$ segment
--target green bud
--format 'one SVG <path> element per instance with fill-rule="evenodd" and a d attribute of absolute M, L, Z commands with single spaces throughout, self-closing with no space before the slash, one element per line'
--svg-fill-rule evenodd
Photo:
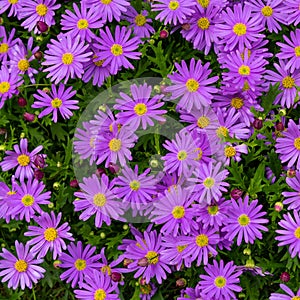
<path fill-rule="evenodd" d="M 251 254 L 251 249 L 247 248 L 245 248 L 243 252 L 244 255 L 246 255 L 250 256 Z"/>
<path fill-rule="evenodd" d="M 149 42 L 149 44 L 153 45 L 155 42 L 155 40 L 154 39 L 150 39 Z"/>
<path fill-rule="evenodd" d="M 55 182 L 53 185 L 53 187 L 55 190 L 59 190 L 60 186 L 60 183 L 59 182 Z"/>
<path fill-rule="evenodd" d="M 130 227 L 126 224 L 123 225 L 123 230 L 126 230 Z"/>
<path fill-rule="evenodd" d="M 106 234 L 103 232 L 100 233 L 100 238 L 102 239 L 106 238 Z"/>
<path fill-rule="evenodd" d="M 62 164 L 61 162 L 57 162 L 57 168 L 59 168 L 63 165 Z"/>
<path fill-rule="evenodd" d="M 159 164 L 158 160 L 156 159 L 152 159 L 150 162 L 150 166 L 153 168 L 157 168 Z"/>
<path fill-rule="evenodd" d="M 285 116 L 286 114 L 286 109 L 284 108 L 279 110 L 279 115 L 281 116 Z"/>
<path fill-rule="evenodd" d="M 54 206 L 54 204 L 52 202 L 48 204 L 48 208 L 52 209 Z"/>
<path fill-rule="evenodd" d="M 24 136 L 26 136 L 24 132 L 23 131 L 20 135 L 21 140 L 22 139 L 26 137 Z"/>

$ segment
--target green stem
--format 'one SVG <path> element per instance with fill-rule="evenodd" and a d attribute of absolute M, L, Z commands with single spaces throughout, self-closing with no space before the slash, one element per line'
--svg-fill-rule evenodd
<path fill-rule="evenodd" d="M 20 87 L 22 88 L 32 87 L 39 86 L 49 86 L 52 84 L 30 84 L 28 85 L 24 85 Z"/>
<path fill-rule="evenodd" d="M 36 295 L 35 294 L 34 287 L 32 287 L 33 300 L 36 300 Z"/>

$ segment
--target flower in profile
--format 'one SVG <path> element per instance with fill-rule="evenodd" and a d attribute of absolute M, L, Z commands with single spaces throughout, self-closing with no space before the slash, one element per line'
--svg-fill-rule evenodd
<path fill-rule="evenodd" d="M 143 85 L 139 85 L 133 84 L 130 87 L 132 97 L 122 92 L 121 91 L 120 95 L 123 99 L 117 98 L 116 103 L 113 108 L 120 111 L 116 116 L 119 122 L 123 125 L 129 124 L 132 130 L 137 130 L 141 124 L 143 129 L 144 130 L 149 126 L 154 126 L 153 119 L 157 121 L 164 122 L 166 119 L 160 116 L 168 112 L 165 110 L 159 110 L 160 107 L 164 105 L 164 102 L 159 102 L 163 97 L 163 95 L 156 95 L 151 98 L 152 86 L 148 86 L 145 82 Z"/>
<path fill-rule="evenodd" d="M 25 178 L 31 179 L 33 176 L 33 169 L 35 168 L 34 161 L 35 155 L 40 152 L 44 147 L 41 145 L 37 147 L 31 152 L 28 151 L 28 142 L 26 138 L 20 140 L 20 145 L 14 145 L 14 151 L 6 151 L 5 153 L 6 155 L 0 165 L 2 167 L 2 171 L 7 171 L 16 167 L 17 167 L 15 174 L 15 178 L 19 178 L 23 182 Z"/>
<path fill-rule="evenodd" d="M 98 270 L 102 266 L 99 262 L 100 254 L 94 255 L 97 247 L 92 247 L 89 244 L 85 247 L 83 247 L 82 242 L 78 240 L 77 244 L 71 242 L 67 247 L 69 254 L 64 252 L 58 257 L 61 262 L 59 267 L 64 269 L 68 269 L 60 275 L 60 280 L 66 280 L 67 284 L 71 282 L 72 289 L 78 284 L 81 289 L 83 283 L 87 276 L 93 278 L 94 270 Z"/>
<path fill-rule="evenodd" d="M 20 13 L 21 5 L 21 1 L 17 0 L 0 0 L 0 15 L 9 10 L 9 12 L 7 16 L 10 17 L 14 16 L 15 18 Z"/>
<path fill-rule="evenodd" d="M 106 276 L 101 272 L 94 270 L 92 276 L 87 276 L 84 278 L 85 282 L 81 284 L 80 289 L 74 290 L 75 295 L 77 299 L 87 300 L 88 299 L 102 300 L 107 299 L 111 300 L 115 299 L 118 300 L 119 298 L 118 294 L 116 294 L 117 290 L 117 284 L 111 281 L 110 277 Z"/>
<path fill-rule="evenodd" d="M 295 1 L 296 0 L 284 0 L 286 1 L 282 2 L 283 6 L 283 10 L 286 14 L 286 18 L 287 17 L 284 23 L 284 24 L 288 25 L 292 24 L 295 26 L 297 26 L 300 22 L 300 12 L 299 7 L 300 3 L 299 0 Z"/>
<path fill-rule="evenodd" d="M 2 277 L 2 282 L 8 282 L 8 288 L 18 289 L 19 285 L 23 291 L 27 287 L 31 289 L 33 287 L 32 283 L 37 283 L 39 279 L 43 278 L 46 270 L 39 266 L 43 261 L 43 259 L 35 259 L 34 255 L 29 248 L 28 244 L 24 245 L 15 240 L 15 245 L 17 256 L 15 256 L 5 248 L 2 249 L 2 253 L 0 255 L 3 259 L 0 262 L 0 277 Z"/>
<path fill-rule="evenodd" d="M 298 290 L 296 294 L 286 285 L 284 284 L 280 284 L 280 288 L 285 292 L 287 293 L 287 295 L 280 293 L 272 293 L 269 299 L 270 300 L 296 300 L 300 298 L 300 287 Z"/>
<path fill-rule="evenodd" d="M 241 154 L 248 154 L 248 148 L 246 144 L 235 145 L 230 143 L 226 143 L 224 147 L 224 152 L 223 154 L 225 159 L 225 163 L 226 165 L 230 165 L 231 159 L 232 158 L 233 160 L 238 162 L 241 161 Z"/>
<path fill-rule="evenodd" d="M 83 178 L 83 183 L 79 183 L 81 191 L 79 192 L 75 192 L 74 195 L 80 199 L 74 201 L 75 211 L 83 211 L 79 218 L 84 221 L 88 220 L 91 216 L 95 216 L 95 227 L 100 228 L 104 222 L 109 226 L 111 223 L 111 218 L 117 220 L 121 220 L 120 215 L 124 214 L 121 208 L 120 203 L 114 193 L 114 187 L 115 181 L 109 182 L 109 179 L 104 173 L 99 180 L 94 173 L 92 176 L 93 177 Z"/>
<path fill-rule="evenodd" d="M 295 165 L 299 170 L 300 166 L 300 132 L 299 125 L 296 125 L 294 121 L 290 118 L 288 125 L 287 130 L 281 133 L 282 137 L 277 138 L 275 146 L 277 154 L 278 153 L 279 153 L 279 157 L 282 163 L 288 162 L 288 168 L 290 168 L 294 166 Z"/>
<path fill-rule="evenodd" d="M 102 27 L 103 23 L 101 20 L 101 16 L 97 10 L 90 8 L 88 11 L 86 7 L 86 2 L 82 1 L 80 10 L 77 5 L 73 2 L 73 8 L 75 13 L 69 10 L 65 10 L 65 14 L 61 15 L 61 20 L 62 30 L 67 31 L 74 39 L 78 35 L 80 36 L 82 41 L 92 42 L 90 41 L 95 38 L 95 34 L 90 29 L 97 29 Z"/>
<path fill-rule="evenodd" d="M 48 50 L 45 51 L 45 61 L 41 64 L 48 67 L 43 70 L 43 72 L 49 72 L 46 78 L 50 78 L 53 83 L 58 84 L 61 80 L 65 79 L 64 81 L 65 85 L 70 78 L 81 78 L 84 71 L 83 67 L 83 63 L 89 61 L 89 56 L 91 56 L 93 52 L 86 52 L 90 45 L 85 45 L 84 41 L 80 41 L 80 35 L 74 38 L 69 34 L 61 34 L 57 36 L 59 41 L 51 39 L 51 43 L 48 43 Z"/>
<path fill-rule="evenodd" d="M 4 26 L 0 26 L 0 61 L 2 61 L 2 63 L 6 63 L 7 59 L 11 57 L 11 52 L 15 45 L 17 44 L 18 40 L 19 39 L 14 39 L 14 34 L 15 36 L 16 29 L 14 28 L 10 31 L 8 35 L 7 34 Z M 0 8 L 1 6 L 1 0 L 0 2 Z M 0 13 L 1 15 L 1 11 L 0 9 Z"/>
<path fill-rule="evenodd" d="M 134 69 L 134 66 L 130 63 L 128 59 L 138 59 L 141 54 L 140 52 L 135 52 L 139 45 L 140 41 L 139 37 L 134 37 L 130 38 L 131 30 L 123 26 L 117 26 L 115 30 L 115 37 L 113 37 L 109 28 L 110 27 L 106 27 L 105 30 L 100 29 L 100 38 L 96 40 L 98 42 L 92 45 L 98 50 L 96 54 L 99 60 L 104 60 L 103 67 L 110 65 L 110 73 L 113 75 L 117 74 L 117 73 L 121 67 Z"/>
<path fill-rule="evenodd" d="M 156 16 L 156 20 L 164 21 L 164 25 L 170 24 L 174 24 L 176 27 L 177 23 L 183 24 L 187 17 L 195 13 L 194 7 L 195 3 L 187 2 L 183 0 L 156 0 L 154 4 L 152 4 L 151 9 L 153 11 L 159 11 L 160 13 Z"/>
<path fill-rule="evenodd" d="M 233 261 L 229 262 L 226 265 L 222 259 L 219 264 L 215 259 L 212 265 L 205 266 L 204 269 L 208 275 L 202 274 L 200 276 L 200 286 L 202 290 L 202 294 L 209 299 L 228 300 L 232 299 L 236 299 L 235 292 L 241 292 L 242 288 L 238 285 L 239 281 L 239 277 L 242 273 L 242 271 L 237 271 Z"/>
<path fill-rule="evenodd" d="M 283 218 L 278 224 L 284 229 L 276 230 L 276 234 L 280 234 L 274 238 L 279 241 L 278 246 L 285 246 L 285 245 L 289 246 L 289 252 L 292 258 L 294 258 L 297 254 L 300 259 L 300 221 L 299 214 L 297 210 L 293 210 L 293 213 L 294 219 L 290 213 L 286 214 L 283 215 Z"/>
<path fill-rule="evenodd" d="M 201 288 L 198 283 L 196 287 L 194 288 L 189 288 L 189 287 L 184 290 L 182 290 L 181 295 L 181 296 L 176 299 L 178 300 L 186 300 L 187 298 L 194 299 L 203 300 L 202 296 L 201 295 Z"/>
<path fill-rule="evenodd" d="M 175 62 L 175 66 L 179 73 L 174 73 L 167 76 L 170 78 L 173 85 L 166 88 L 166 92 L 171 92 L 172 94 L 171 98 L 174 99 L 180 98 L 178 105 L 180 108 L 184 108 L 187 112 L 191 112 L 193 108 L 199 109 L 203 106 L 207 106 L 211 104 L 212 94 L 218 91 L 217 87 L 210 86 L 218 80 L 218 76 L 208 77 L 211 73 L 213 71 L 209 69 L 209 63 L 206 63 L 203 67 L 200 59 L 196 62 L 194 58 L 191 58 L 189 70 L 186 63 L 183 59 L 181 65 Z"/>
<path fill-rule="evenodd" d="M 240 198 L 236 202 L 233 198 L 231 201 L 231 208 L 226 215 L 228 215 L 227 224 L 222 228 L 222 232 L 226 232 L 225 239 L 233 240 L 237 235 L 237 246 L 241 245 L 243 239 L 247 243 L 253 244 L 256 239 L 262 239 L 262 235 L 261 231 L 268 231 L 268 228 L 262 225 L 269 222 L 268 219 L 262 218 L 267 213 L 261 211 L 263 205 L 257 205 L 259 200 L 254 200 L 249 203 L 249 196 L 246 195 L 243 202 L 242 198 Z"/>
<path fill-rule="evenodd" d="M 59 4 L 55 4 L 56 0 L 31 0 L 29 1 L 20 1 L 20 8 L 18 14 L 18 19 L 25 19 L 21 25 L 22 26 L 29 31 L 34 31 L 35 35 L 39 32 L 36 25 L 38 21 L 44 21 L 49 27 L 55 24 L 54 16 L 56 12 L 53 12 L 62 6 Z"/>
<path fill-rule="evenodd" d="M 33 108 L 45 108 L 39 115 L 39 119 L 49 114 L 53 113 L 52 119 L 56 124 L 58 117 L 58 111 L 64 119 L 68 119 L 74 114 L 70 111 L 79 109 L 78 105 L 77 107 L 78 100 L 71 99 L 77 92 L 72 90 L 72 86 L 66 89 L 64 84 L 60 83 L 58 87 L 54 84 L 51 85 L 51 91 L 48 93 L 42 90 L 37 89 L 37 94 L 32 95 L 36 99 L 32 105 Z"/>
<path fill-rule="evenodd" d="M 26 243 L 30 246 L 33 245 L 30 252 L 37 254 L 37 259 L 45 257 L 49 250 L 53 253 L 53 257 L 54 261 L 62 252 L 62 249 L 66 250 L 66 245 L 64 240 L 74 241 L 74 239 L 69 231 L 71 226 L 66 222 L 60 226 L 59 226 L 62 216 L 61 212 L 56 216 L 52 210 L 51 214 L 44 212 L 38 217 L 34 217 L 34 221 L 40 226 L 28 226 L 28 231 L 24 233 L 25 236 L 34 237 Z"/>
<path fill-rule="evenodd" d="M 286 183 L 295 191 L 291 192 L 288 192 L 286 191 L 281 194 L 286 198 L 283 202 L 283 204 L 289 204 L 288 209 L 291 210 L 299 210 L 300 208 L 300 173 L 297 169 L 296 172 L 296 176 L 292 178 L 286 178 Z"/>

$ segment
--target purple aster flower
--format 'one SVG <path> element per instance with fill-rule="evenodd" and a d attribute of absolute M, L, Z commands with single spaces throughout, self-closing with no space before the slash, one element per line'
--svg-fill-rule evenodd
<path fill-rule="evenodd" d="M 30 0 L 28 1 L 21 1 L 20 3 L 21 7 L 18 13 L 19 15 L 19 19 L 25 19 L 21 25 L 22 26 L 29 31 L 34 31 L 35 35 L 39 32 L 36 25 L 38 21 L 44 21 L 49 27 L 55 24 L 54 16 L 56 12 L 53 12 L 62 6 L 59 4 L 55 4 L 56 0 Z"/>
<path fill-rule="evenodd" d="M 287 286 L 284 284 L 280 284 L 280 288 L 285 292 L 289 295 L 287 295 L 279 293 L 272 293 L 269 299 L 270 300 L 296 300 L 300 298 L 300 287 L 298 290 L 296 294 Z"/>
<path fill-rule="evenodd" d="M 70 227 L 68 223 L 66 222 L 60 226 L 59 225 L 62 215 L 61 211 L 56 217 L 55 212 L 51 211 L 51 214 L 45 213 L 38 217 L 34 217 L 35 222 L 40 226 L 28 226 L 28 231 L 23 234 L 26 236 L 35 237 L 26 243 L 31 246 L 32 244 L 31 252 L 36 253 L 38 259 L 45 257 L 49 250 L 53 252 L 53 257 L 54 261 L 62 252 L 62 248 L 65 251 L 67 247 L 64 240 L 75 241 L 70 232 L 69 234 Z"/>
<path fill-rule="evenodd" d="M 293 72 L 291 72 L 285 68 L 287 62 L 283 60 L 279 60 L 279 64 L 274 63 L 274 67 L 275 67 L 278 73 L 271 70 L 267 70 L 264 77 L 267 81 L 269 86 L 270 83 L 274 85 L 279 82 L 280 83 L 279 90 L 284 91 L 277 95 L 274 101 L 274 104 L 278 104 L 280 102 L 281 106 L 289 108 L 293 106 L 295 102 L 297 94 L 297 90 L 296 86 L 300 86 L 300 69 Z"/>
<path fill-rule="evenodd" d="M 237 284 L 240 282 L 238 277 L 242 274 L 242 271 L 237 271 L 233 261 L 229 262 L 225 265 L 223 260 L 220 261 L 220 265 L 215 259 L 213 265 L 209 265 L 204 268 L 208 275 L 202 274 L 200 276 L 200 286 L 202 290 L 202 294 L 208 299 L 215 300 L 227 300 L 236 299 L 235 292 L 241 292 L 242 288 Z"/>
<path fill-rule="evenodd" d="M 6 31 L 4 26 L 0 26 L 0 61 L 3 63 L 5 63 L 10 56 L 11 58 L 11 52 L 15 45 L 17 44 L 18 40 L 19 39 L 14 39 L 14 35 L 15 35 L 16 30 L 14 27 L 9 34 L 8 36 L 6 33 Z M 1 0 L 0 2 L 0 8 L 1 6 Z M 0 13 L 1 15 L 1 11 L 0 9 Z M 5 0 L 6 3 L 7 0 Z"/>
<path fill-rule="evenodd" d="M 83 177 L 83 183 L 79 183 L 81 191 L 79 192 L 75 192 L 74 195 L 80 199 L 74 201 L 75 211 L 83 211 L 79 218 L 84 221 L 88 220 L 91 216 L 95 216 L 95 227 L 100 228 L 104 222 L 109 226 L 111 223 L 111 218 L 117 220 L 121 220 L 120 215 L 122 215 L 123 211 L 120 206 L 120 201 L 118 201 L 114 193 L 114 188 L 115 180 L 109 182 L 109 179 L 104 173 L 99 180 L 95 174 L 88 178 Z"/>
<path fill-rule="evenodd" d="M 140 300 L 149 300 L 153 299 L 153 297 L 156 293 L 158 289 L 154 284 L 155 283 L 149 282 L 151 283 L 147 284 L 140 285 L 140 295 L 139 293 Z"/>
<path fill-rule="evenodd" d="M 221 43 L 225 45 L 224 50 L 229 51 L 235 50 L 237 47 L 240 52 L 244 51 L 245 47 L 251 50 L 252 46 L 252 43 L 265 36 L 259 32 L 263 31 L 264 27 L 258 15 L 253 18 L 251 9 L 249 7 L 245 7 L 244 8 L 242 4 L 238 4 L 233 6 L 233 10 L 229 7 L 222 12 L 221 18 L 223 21 L 223 23 L 216 24 L 216 34 L 222 39 Z"/>
<path fill-rule="evenodd" d="M 121 298 L 115 293 L 117 289 L 117 284 L 111 281 L 111 279 L 107 276 L 106 276 L 101 272 L 94 270 L 92 276 L 85 276 L 85 282 L 81 284 L 80 290 L 74 290 L 75 295 L 77 299 L 87 300 L 90 299 L 100 300 L 104 299 L 111 300 L 115 299 L 117 300 Z"/>
<path fill-rule="evenodd" d="M 213 97 L 212 93 L 216 93 L 218 91 L 217 87 L 210 86 L 218 80 L 218 76 L 215 76 L 208 78 L 212 71 L 209 68 L 210 63 L 206 63 L 203 67 L 200 59 L 196 62 L 193 57 L 190 62 L 189 70 L 186 63 L 183 59 L 181 65 L 175 62 L 175 66 L 179 73 L 174 73 L 168 76 L 170 78 L 173 85 L 166 88 L 166 92 L 172 92 L 172 99 L 176 99 L 180 97 L 178 104 L 179 107 L 183 108 L 189 112 L 194 108 L 199 109 L 203 106 L 207 106 L 211 104 L 211 100 Z"/>
<path fill-rule="evenodd" d="M 255 239 L 262 239 L 262 235 L 261 231 L 269 231 L 265 226 L 261 225 L 269 222 L 268 219 L 262 218 L 267 213 L 261 211 L 263 205 L 257 205 L 259 200 L 254 200 L 249 203 L 249 196 L 245 195 L 244 202 L 241 197 L 236 202 L 233 198 L 231 201 L 231 205 L 232 209 L 229 210 L 228 213 L 227 225 L 222 228 L 222 232 L 227 232 L 225 237 L 232 241 L 237 235 L 237 246 L 241 245 L 243 238 L 246 243 L 254 244 Z"/>
<path fill-rule="evenodd" d="M 40 215 L 43 212 L 39 205 L 45 205 L 50 203 L 49 199 L 51 196 L 51 192 L 49 191 L 42 193 L 45 187 L 43 183 L 35 179 L 31 180 L 31 179 L 26 182 L 28 183 L 22 182 L 20 186 L 16 186 L 16 194 L 11 197 L 11 208 L 9 212 L 13 219 L 18 219 L 22 220 L 25 218 L 26 221 L 29 222 L 36 212 Z"/>
<path fill-rule="evenodd" d="M 288 61 L 285 66 L 285 70 L 289 70 L 292 74 L 293 73 L 295 69 L 299 69 L 300 67 L 300 29 L 296 29 L 296 31 L 290 33 L 290 40 L 287 36 L 283 35 L 284 40 L 288 44 L 280 43 L 282 42 L 277 42 L 276 44 L 281 47 L 281 51 L 276 55 L 279 59 L 288 59 Z"/>
<path fill-rule="evenodd" d="M 297 26 L 300 22 L 300 12 L 299 8 L 300 4 L 300 0 L 286 0 L 282 2 L 283 6 L 282 12 L 283 11 L 286 13 L 287 17 L 287 19 L 284 24 L 288 25 L 292 24 L 295 26 Z"/>
<path fill-rule="evenodd" d="M 71 282 L 72 289 L 78 284 L 81 289 L 84 280 L 86 280 L 87 276 L 93 278 L 94 270 L 100 269 L 101 265 L 98 261 L 101 258 L 100 254 L 94 255 L 97 247 L 92 247 L 89 244 L 85 247 L 82 246 L 82 242 L 78 240 L 77 244 L 72 243 L 66 247 L 70 254 L 65 253 L 63 252 L 59 257 L 59 259 L 62 263 L 58 266 L 61 268 L 68 269 L 60 275 L 60 280 L 66 280 L 67 283 Z"/>
<path fill-rule="evenodd" d="M 203 300 L 202 296 L 201 295 L 201 288 L 198 283 L 196 287 L 194 288 L 189 288 L 189 287 L 184 290 L 182 290 L 182 294 L 181 296 L 176 299 L 178 300 L 186 300 L 187 298 L 193 300 Z"/>
<path fill-rule="evenodd" d="M 195 3 L 187 2 L 183 0 L 156 0 L 154 4 L 152 4 L 151 9 L 153 11 L 159 11 L 160 13 L 156 16 L 156 20 L 164 21 L 164 25 L 170 24 L 177 25 L 177 22 L 182 24 L 186 20 L 187 16 L 189 16 L 195 12 L 194 7 Z"/>
<path fill-rule="evenodd" d="M 16 258 L 11 252 L 2 247 L 2 252 L 0 255 L 4 260 L 0 260 L 0 268 L 1 270 L 0 275 L 2 278 L 2 282 L 8 282 L 8 288 L 18 289 L 19 285 L 23 291 L 27 287 L 31 289 L 33 287 L 32 283 L 37 283 L 39 279 L 43 278 L 46 270 L 39 266 L 43 261 L 43 259 L 35 259 L 34 254 L 30 251 L 28 243 L 24 245 L 15 240 L 15 245 L 17 256 Z"/>
<path fill-rule="evenodd" d="M 211 161 L 211 157 L 214 153 L 215 148 L 214 147 L 212 141 L 210 141 L 206 133 L 205 133 L 198 128 L 195 128 L 191 133 L 197 147 L 195 151 L 199 154 L 198 155 L 196 159 L 200 163 L 208 163 Z"/>
<path fill-rule="evenodd" d="M 5 151 L 6 155 L 0 165 L 2 167 L 2 171 L 7 171 L 16 167 L 15 177 L 20 179 L 22 182 L 26 178 L 30 179 L 33 177 L 34 161 L 35 155 L 40 152 L 44 148 L 41 145 L 37 147 L 31 152 L 29 152 L 27 147 L 28 145 L 27 138 L 20 140 L 20 145 L 14 145 L 14 151 Z"/>
<path fill-rule="evenodd" d="M 295 165 L 299 170 L 300 166 L 300 130 L 299 125 L 296 125 L 294 121 L 290 118 L 288 125 L 287 130 L 281 133 L 283 137 L 281 137 L 277 138 L 275 146 L 277 154 L 278 153 L 279 153 L 279 157 L 282 163 L 288 162 L 288 166 L 289 168 Z"/>
<path fill-rule="evenodd" d="M 131 84 L 130 89 L 132 97 L 122 92 L 121 91 L 120 95 L 123 99 L 116 98 L 116 105 L 114 105 L 114 109 L 121 111 L 116 116 L 119 122 L 124 125 L 130 124 L 131 130 L 137 130 L 141 124 L 143 129 L 144 130 L 149 126 L 154 126 L 153 119 L 161 122 L 165 122 L 165 118 L 160 115 L 166 114 L 168 112 L 165 110 L 159 110 L 160 107 L 164 105 L 164 102 L 159 102 L 165 95 L 156 95 L 151 98 L 152 87 L 145 83 L 142 85 Z"/>
<path fill-rule="evenodd" d="M 286 183 L 295 191 L 291 192 L 283 192 L 282 195 L 287 198 L 283 201 L 283 204 L 289 204 L 288 209 L 291 210 L 299 210 L 300 208 L 300 173 L 297 169 L 296 172 L 296 176 L 292 178 L 286 178 Z"/>
<path fill-rule="evenodd" d="M 258 275 L 264 277 L 267 275 L 269 275 L 273 276 L 274 275 L 268 272 L 263 272 L 262 268 L 255 266 L 253 259 L 248 259 L 246 262 L 246 264 L 242 266 L 237 266 L 236 269 L 242 271 L 243 273 L 248 272 L 252 274 L 253 276 L 257 276 Z"/>
<path fill-rule="evenodd" d="M 83 67 L 83 63 L 88 61 L 91 54 L 92 56 L 92 52 L 86 52 L 90 45 L 85 45 L 84 41 L 80 41 L 80 35 L 74 38 L 69 34 L 61 34 L 57 36 L 59 41 L 51 39 L 51 43 L 48 43 L 48 50 L 45 51 L 45 61 L 41 64 L 48 67 L 42 71 L 45 72 L 49 72 L 46 78 L 51 78 L 51 81 L 57 84 L 63 79 L 65 79 L 64 82 L 66 84 L 69 78 L 75 79 L 76 77 L 81 78 L 84 72 Z"/>
<path fill-rule="evenodd" d="M 276 230 L 276 233 L 280 234 L 274 239 L 280 241 L 277 246 L 283 246 L 288 245 L 289 247 L 289 252 L 292 258 L 294 258 L 297 254 L 300 259 L 300 222 L 299 213 L 295 210 L 293 210 L 294 219 L 290 213 L 286 214 L 283 215 L 283 220 L 281 220 L 278 224 L 285 230 Z"/>
<path fill-rule="evenodd" d="M 113 37 L 108 26 L 104 30 L 100 29 L 100 37 L 97 41 L 97 43 L 92 45 L 99 51 L 96 54 L 100 60 L 104 60 L 103 65 L 104 67 L 110 64 L 110 71 L 112 75 L 115 75 L 121 67 L 134 69 L 134 66 L 130 63 L 128 59 L 138 59 L 141 54 L 140 52 L 135 52 L 141 40 L 137 37 L 130 38 L 131 30 L 126 28 L 125 26 L 117 26 L 115 30 L 115 37 Z"/>
<path fill-rule="evenodd" d="M 241 162 L 241 154 L 248 154 L 248 148 L 246 144 L 235 145 L 230 143 L 226 143 L 224 147 L 224 150 L 223 157 L 218 159 L 226 158 L 225 159 L 225 163 L 226 165 L 230 165 L 231 158 L 235 161 L 239 162 L 240 160 Z"/>
<path fill-rule="evenodd" d="M 152 214 L 151 221 L 157 224 L 164 224 L 160 230 L 163 235 L 171 235 L 171 234 L 175 237 L 181 233 L 185 235 L 190 233 L 192 229 L 198 230 L 198 225 L 193 219 L 195 215 L 194 210 L 191 206 L 193 199 L 190 195 L 190 192 L 181 188 L 182 187 L 178 186 L 173 188 L 169 191 L 166 191 L 164 196 L 154 202 L 153 205 L 154 207 L 151 213 Z"/>
<path fill-rule="evenodd" d="M 8 14 L 8 17 L 14 16 L 15 18 L 20 13 L 21 5 L 21 1 L 15 0 L 1 0 L 0 3 L 0 15 L 2 14 L 10 8 L 10 10 Z"/>
<path fill-rule="evenodd" d="M 91 8 L 91 9 L 87 10 L 85 1 L 80 1 L 81 6 L 79 10 L 78 6 L 74 2 L 73 5 L 74 13 L 67 9 L 65 13 L 61 16 L 62 20 L 61 19 L 62 30 L 68 31 L 73 38 L 75 38 L 79 35 L 82 41 L 92 42 L 90 41 L 95 38 L 95 34 L 90 29 L 97 29 L 103 26 L 103 22 L 101 20 L 101 16 L 97 10 Z"/>
<path fill-rule="evenodd" d="M 56 88 L 56 84 L 52 84 L 50 93 L 46 93 L 45 91 L 37 89 L 37 94 L 33 94 L 34 98 L 40 101 L 35 101 L 32 105 L 33 108 L 45 108 L 39 115 L 39 119 L 49 114 L 53 113 L 52 119 L 56 124 L 58 117 L 58 111 L 64 119 L 68 119 L 74 114 L 70 111 L 79 109 L 78 105 L 77 107 L 78 100 L 71 99 L 76 93 L 76 91 L 72 91 L 72 86 L 66 89 L 64 84 L 60 83 L 58 88 Z"/>

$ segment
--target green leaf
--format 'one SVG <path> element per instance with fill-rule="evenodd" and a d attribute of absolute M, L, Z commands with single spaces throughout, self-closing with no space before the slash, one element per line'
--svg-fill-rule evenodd
<path fill-rule="evenodd" d="M 262 180 L 264 178 L 265 170 L 265 163 L 264 161 L 260 163 L 260 164 L 256 170 L 254 175 L 252 179 L 251 177 L 250 184 L 248 189 L 248 193 L 252 196 L 256 198 L 255 195 L 256 193 L 261 192 L 263 187 Z"/>
<path fill-rule="evenodd" d="M 261 99 L 262 99 L 261 104 L 261 105 L 264 109 L 265 114 L 266 113 L 268 113 L 271 111 L 273 104 L 274 101 L 277 95 L 279 95 L 282 91 L 279 90 L 279 87 L 280 83 L 276 83 L 275 85 L 270 85 L 270 86 L 269 90 L 267 94 L 262 96 Z"/>
<path fill-rule="evenodd" d="M 159 289 L 158 291 L 152 298 L 152 300 L 164 300 L 164 299 Z"/>
<path fill-rule="evenodd" d="M 57 139 L 59 141 L 65 141 L 65 137 L 68 136 L 68 133 L 63 129 L 61 124 L 53 123 L 51 126 L 51 132 L 53 139 Z"/>
<path fill-rule="evenodd" d="M 135 291 L 133 295 L 130 299 L 131 300 L 140 300 L 140 295 L 139 297 L 140 293 L 140 289 L 141 288 L 137 287 L 136 286 Z"/>

